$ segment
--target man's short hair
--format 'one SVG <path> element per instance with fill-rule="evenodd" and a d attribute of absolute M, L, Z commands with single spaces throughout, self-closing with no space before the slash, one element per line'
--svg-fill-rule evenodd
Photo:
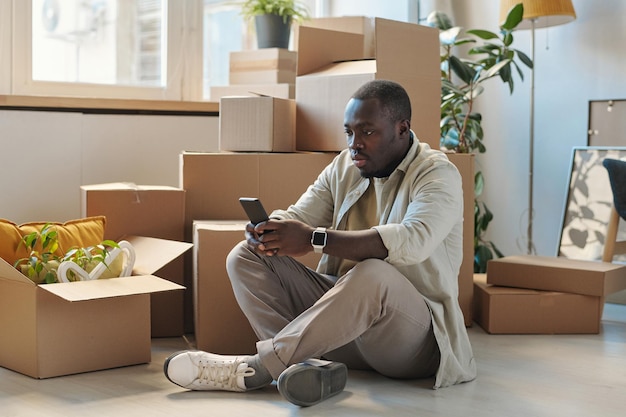
<path fill-rule="evenodd" d="M 352 98 L 360 100 L 374 99 L 378 99 L 385 114 L 388 117 L 394 122 L 411 119 L 411 106 L 410 99 L 405 89 L 399 84 L 395 82 L 387 80 L 373 80 L 363 85 L 353 94 Z"/>

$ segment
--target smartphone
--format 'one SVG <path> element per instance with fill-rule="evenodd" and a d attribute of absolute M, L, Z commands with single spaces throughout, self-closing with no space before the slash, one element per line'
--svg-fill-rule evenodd
<path fill-rule="evenodd" d="M 269 220 L 268 216 L 263 206 L 258 198 L 253 198 L 243 197 L 238 199 L 252 224 L 256 225 L 257 224 Z"/>

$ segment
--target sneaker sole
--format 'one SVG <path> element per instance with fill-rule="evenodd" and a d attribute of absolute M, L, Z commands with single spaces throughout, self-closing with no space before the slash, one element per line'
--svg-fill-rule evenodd
<path fill-rule="evenodd" d="M 304 363 L 292 365 L 283 372 L 279 377 L 277 383 L 278 389 L 282 396 L 290 402 L 296 405 L 306 407 L 314 405 L 318 403 L 342 392 L 347 382 L 347 368 L 345 364 L 336 362 L 323 366 L 317 366 Z"/>

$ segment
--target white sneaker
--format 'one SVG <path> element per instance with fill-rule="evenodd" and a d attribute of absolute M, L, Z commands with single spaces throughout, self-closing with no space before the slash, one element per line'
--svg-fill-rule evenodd
<path fill-rule="evenodd" d="M 216 390 L 242 392 L 246 390 L 244 378 L 255 375 L 255 370 L 246 363 L 242 361 L 243 357 L 239 356 L 225 356 L 199 351 L 180 351 L 169 356 L 164 363 L 164 374 L 173 383 L 184 388 L 195 390 Z"/>

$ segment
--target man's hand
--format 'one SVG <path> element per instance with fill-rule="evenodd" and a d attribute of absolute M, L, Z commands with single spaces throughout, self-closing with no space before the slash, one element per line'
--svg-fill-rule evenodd
<path fill-rule="evenodd" d="M 304 255 L 312 251 L 312 247 L 310 243 L 311 236 L 314 228 L 296 220 L 275 220 L 271 219 L 253 226 L 250 222 L 246 227 L 246 239 L 249 246 L 258 253 L 268 256 L 273 256 L 278 255 L 295 257 Z"/>

